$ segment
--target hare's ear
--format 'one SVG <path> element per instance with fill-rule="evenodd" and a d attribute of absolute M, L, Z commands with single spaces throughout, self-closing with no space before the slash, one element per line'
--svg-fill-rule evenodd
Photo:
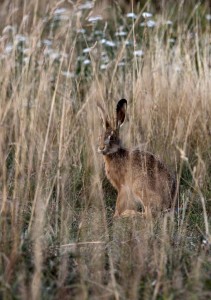
<path fill-rule="evenodd" d="M 127 100 L 123 99 L 122 99 L 117 103 L 116 112 L 116 129 L 119 129 L 122 124 L 124 123 L 127 107 Z"/>
<path fill-rule="evenodd" d="M 110 125 L 107 114 L 106 114 L 104 109 L 98 101 L 97 103 L 97 107 L 101 118 L 103 123 L 103 127 L 106 129 L 110 127 Z"/>

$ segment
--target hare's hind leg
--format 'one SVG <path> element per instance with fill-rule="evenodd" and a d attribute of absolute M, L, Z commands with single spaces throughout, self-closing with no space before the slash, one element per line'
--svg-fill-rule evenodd
<path fill-rule="evenodd" d="M 136 190 L 134 193 L 139 200 L 143 207 L 144 212 L 143 213 L 147 218 L 150 217 L 151 217 L 157 214 L 157 212 L 161 210 L 162 202 L 162 200 L 159 194 L 155 193 L 154 191 L 148 190 Z"/>

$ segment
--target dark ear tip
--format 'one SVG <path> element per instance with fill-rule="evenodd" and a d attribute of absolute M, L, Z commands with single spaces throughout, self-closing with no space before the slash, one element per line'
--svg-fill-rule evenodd
<path fill-rule="evenodd" d="M 117 109 L 119 109 L 125 105 L 127 105 L 127 100 L 126 99 L 122 99 L 118 101 L 117 105 Z"/>

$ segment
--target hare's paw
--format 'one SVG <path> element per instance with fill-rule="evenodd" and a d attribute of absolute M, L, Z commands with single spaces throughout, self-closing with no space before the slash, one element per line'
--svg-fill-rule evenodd
<path fill-rule="evenodd" d="M 122 212 L 120 216 L 123 217 L 136 217 L 138 216 L 143 217 L 144 215 L 144 213 L 139 212 L 135 210 L 130 210 L 129 209 L 125 210 L 124 212 Z"/>
<path fill-rule="evenodd" d="M 119 212 L 116 210 L 115 211 L 115 212 L 113 216 L 113 218 L 119 218 L 120 216 Z"/>

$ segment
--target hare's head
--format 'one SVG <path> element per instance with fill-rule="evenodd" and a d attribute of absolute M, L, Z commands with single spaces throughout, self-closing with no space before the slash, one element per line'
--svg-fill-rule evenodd
<path fill-rule="evenodd" d="M 112 126 L 112 124 L 104 110 L 100 104 L 98 102 L 98 107 L 102 121 L 103 125 L 103 132 L 100 136 L 99 139 L 98 152 L 103 153 L 101 154 L 106 155 L 114 153 L 118 151 L 118 150 L 121 146 L 121 142 L 119 136 L 119 130 L 125 119 L 125 117 L 127 106 L 127 102 L 125 99 L 121 99 L 117 104 L 116 111 L 116 120 Z"/>

